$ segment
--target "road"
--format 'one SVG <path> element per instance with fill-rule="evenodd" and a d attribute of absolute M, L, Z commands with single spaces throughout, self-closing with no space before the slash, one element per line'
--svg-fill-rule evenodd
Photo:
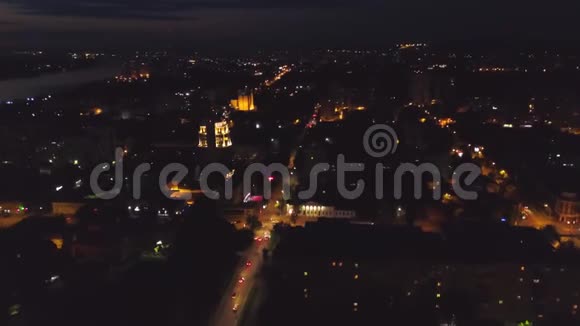
<path fill-rule="evenodd" d="M 515 225 L 520 226 L 532 227 L 539 230 L 544 228 L 549 225 L 552 225 L 561 236 L 563 240 L 568 240 L 573 242 L 576 247 L 580 247 L 580 228 L 576 225 L 568 224 L 560 222 L 540 210 L 526 207 L 522 212 L 522 218 L 519 218 L 515 223 Z"/>
<path fill-rule="evenodd" d="M 259 282 L 259 273 L 263 265 L 263 261 L 262 252 L 264 248 L 270 249 L 270 241 L 264 240 L 271 232 L 274 224 L 273 220 L 289 222 L 287 215 L 285 218 L 279 215 L 280 209 L 275 207 L 276 202 L 282 203 L 283 199 L 282 186 L 281 182 L 276 182 L 272 190 L 272 195 L 267 206 L 262 212 L 259 218 L 262 223 L 262 228 L 256 232 L 256 239 L 263 239 L 260 241 L 256 240 L 249 249 L 243 253 L 223 296 L 219 303 L 215 312 L 209 324 L 211 326 L 232 326 L 239 325 L 245 312 L 248 308 L 249 297 Z M 294 167 L 294 159 L 299 146 L 302 142 L 309 128 L 314 127 L 319 108 L 315 107 L 310 122 L 306 124 L 304 128 L 298 136 L 289 157 L 287 166 L 291 169 Z M 246 265 L 247 261 L 251 262 L 251 266 Z"/>
<path fill-rule="evenodd" d="M 580 235 L 580 231 L 577 226 L 560 222 L 543 212 L 539 210 L 528 208 L 524 208 L 522 212 L 525 219 L 520 218 L 517 222 L 517 225 L 522 226 L 526 226 L 533 227 L 537 229 L 541 229 L 549 225 L 554 226 L 557 232 L 562 235 Z"/>
<path fill-rule="evenodd" d="M 212 326 L 231 326 L 238 325 L 250 299 L 249 297 L 257 281 L 258 275 L 263 263 L 262 250 L 268 246 L 269 241 L 263 237 L 271 231 L 265 229 L 257 231 L 257 240 L 240 256 L 240 262 L 234 271 L 233 276 L 209 324 Z"/>

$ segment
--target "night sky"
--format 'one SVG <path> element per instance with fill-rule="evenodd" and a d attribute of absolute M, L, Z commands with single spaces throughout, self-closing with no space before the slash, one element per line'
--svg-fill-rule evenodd
<path fill-rule="evenodd" d="M 208 47 L 243 51 L 258 48 L 379 46 L 398 41 L 450 41 L 475 39 L 580 40 L 580 28 L 576 21 L 580 18 L 580 3 L 576 1 L 557 1 L 547 2 L 510 0 L 468 1 L 398 0 L 394 1 L 356 0 L 209 0 L 202 1 L 162 0 L 0 0 L 0 47 L 136 47 Z"/>

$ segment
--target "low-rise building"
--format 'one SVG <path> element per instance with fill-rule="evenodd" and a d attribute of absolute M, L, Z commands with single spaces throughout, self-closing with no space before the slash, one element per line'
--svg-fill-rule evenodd
<path fill-rule="evenodd" d="M 292 204 L 288 211 L 290 215 L 294 215 L 306 217 L 313 217 L 318 218 L 322 217 L 333 218 L 356 218 L 357 215 L 355 210 L 339 207 L 332 205 L 325 205 L 315 202 L 307 202 L 303 204 L 293 205 Z"/>
<path fill-rule="evenodd" d="M 571 224 L 575 224 L 580 222 L 580 200 L 577 194 L 573 193 L 562 193 L 556 200 L 555 210 L 556 216 L 560 222 Z"/>

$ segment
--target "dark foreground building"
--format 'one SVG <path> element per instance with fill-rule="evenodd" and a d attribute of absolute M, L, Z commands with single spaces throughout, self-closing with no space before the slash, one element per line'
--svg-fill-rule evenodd
<path fill-rule="evenodd" d="M 273 254 L 267 274 L 267 294 L 259 314 L 260 325 L 509 325 L 578 325 L 580 319 L 577 313 L 580 292 L 577 259 L 561 251 L 555 253 L 540 231 L 499 226 L 480 227 L 478 233 L 470 232 L 470 227 L 450 230 L 443 236 L 425 233 L 409 228 L 379 228 L 375 226 L 326 223 L 315 223 L 302 228 L 286 229 L 281 233 L 280 242 Z"/>

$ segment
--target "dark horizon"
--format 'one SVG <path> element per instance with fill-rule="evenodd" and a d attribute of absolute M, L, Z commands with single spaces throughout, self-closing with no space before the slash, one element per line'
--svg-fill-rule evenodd
<path fill-rule="evenodd" d="M 77 48 L 194 48 L 234 50 L 243 52 L 248 49 L 351 47 L 375 47 L 390 43 L 405 41 L 433 41 L 444 42 L 460 40 L 538 40 L 575 41 L 579 40 L 574 23 L 580 10 L 580 4 L 572 3 L 554 8 L 527 3 L 525 8 L 517 4 L 505 4 L 499 1 L 488 2 L 484 5 L 461 3 L 457 1 L 435 4 L 422 0 L 386 4 L 371 0 L 330 2 L 322 0 L 311 2 L 307 1 L 267 3 L 262 1 L 222 2 L 217 3 L 201 2 L 167 1 L 160 5 L 153 1 L 110 0 L 105 3 L 62 0 L 50 3 L 32 0 L 1 0 L 0 5 L 0 48 L 19 48 L 42 47 L 63 49 Z"/>

